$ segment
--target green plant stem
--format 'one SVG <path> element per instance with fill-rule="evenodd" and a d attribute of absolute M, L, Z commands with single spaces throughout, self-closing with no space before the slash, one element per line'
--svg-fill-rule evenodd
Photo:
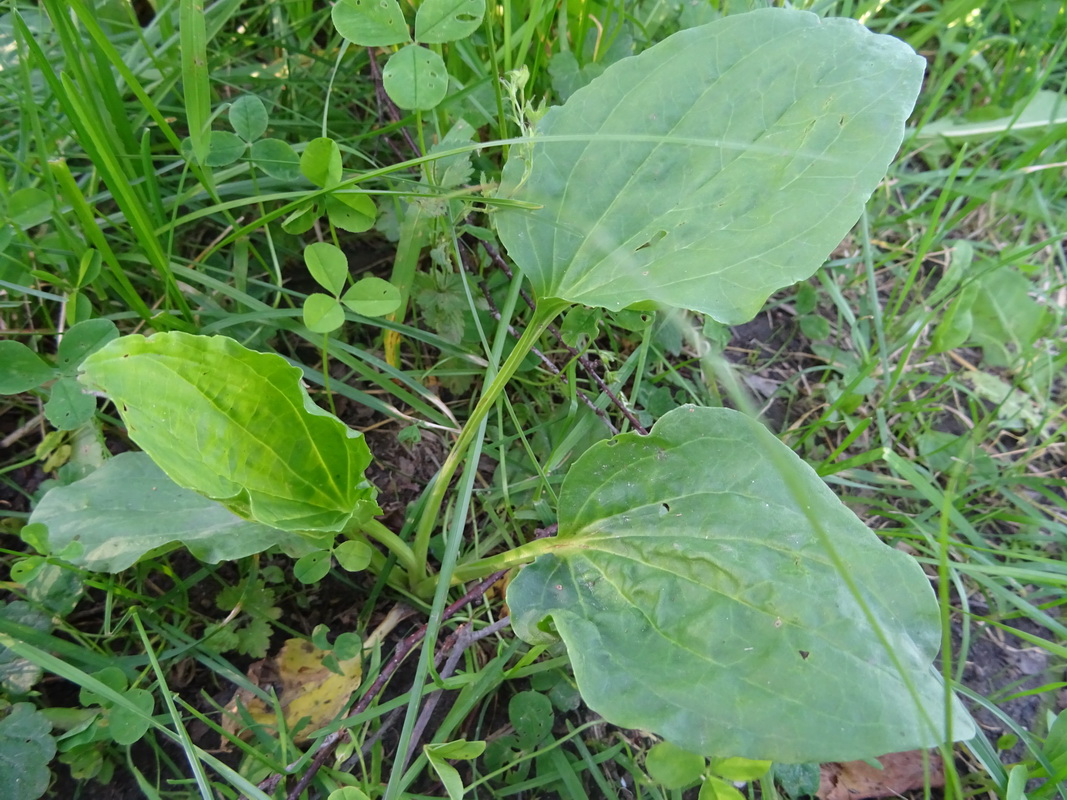
<path fill-rule="evenodd" d="M 413 545 L 414 564 L 410 572 L 412 588 L 423 585 L 427 577 L 427 559 L 430 539 L 449 484 L 480 425 L 520 365 L 535 343 L 566 305 L 562 300 L 539 305 L 526 329 L 490 383 L 485 387 L 481 396 L 434 481 L 418 524 Z M 520 280 L 517 274 L 514 279 Z"/>
<path fill-rule="evenodd" d="M 555 549 L 567 546 L 554 537 L 533 540 L 503 553 L 502 553 L 457 566 L 453 573 L 451 583 L 456 585 L 487 576 L 498 571 L 512 568 L 528 562 Z M 421 584 L 415 588 L 415 594 L 421 596 L 426 592 L 432 591 L 437 582 L 436 577 L 429 577 Z"/>
<path fill-rule="evenodd" d="M 361 524 L 360 532 L 380 543 L 395 555 L 401 567 L 408 573 L 415 570 L 416 563 L 413 551 L 398 535 L 376 520 L 371 520 Z"/>

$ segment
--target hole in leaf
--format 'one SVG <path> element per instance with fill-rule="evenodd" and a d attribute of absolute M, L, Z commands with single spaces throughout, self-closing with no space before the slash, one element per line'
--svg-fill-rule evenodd
<path fill-rule="evenodd" d="M 653 235 L 649 240 L 635 249 L 635 252 L 650 247 L 664 238 L 667 234 L 665 230 L 660 230 Z"/>

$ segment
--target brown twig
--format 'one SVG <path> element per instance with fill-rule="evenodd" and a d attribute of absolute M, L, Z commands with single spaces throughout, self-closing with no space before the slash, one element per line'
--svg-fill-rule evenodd
<path fill-rule="evenodd" d="M 510 623 L 510 617 L 505 617 L 481 629 L 473 631 L 469 624 L 462 625 L 451 634 L 442 647 L 440 654 L 449 653 L 448 659 L 439 670 L 438 675 L 442 680 L 450 677 L 456 668 L 460 659 L 468 648 L 473 644 L 500 631 Z M 398 768 L 405 769 L 412 759 L 424 732 L 436 708 L 443 696 L 444 689 L 438 689 L 427 697 L 412 732 L 411 741 L 405 760 Z"/>
<path fill-rule="evenodd" d="M 380 69 L 377 63 L 374 49 L 370 48 L 367 52 L 372 77 L 375 87 L 375 94 L 381 111 L 395 124 L 399 124 L 402 118 L 399 109 L 385 91 Z M 421 154 L 421 150 L 407 129 L 403 127 L 399 127 L 400 132 L 411 152 L 417 156 Z M 400 160 L 405 160 L 408 156 L 403 153 L 386 137 L 387 142 Z"/>

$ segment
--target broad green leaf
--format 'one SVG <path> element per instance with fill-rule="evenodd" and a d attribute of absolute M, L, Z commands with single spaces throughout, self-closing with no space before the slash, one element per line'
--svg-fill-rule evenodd
<path fill-rule="evenodd" d="M 301 371 L 279 356 L 252 351 L 223 336 L 204 337 L 170 331 L 147 338 L 137 335 L 115 340 L 83 362 L 81 381 L 107 393 L 118 407 L 131 437 L 175 482 L 221 502 L 239 515 L 284 530 L 340 531 L 351 518 L 374 513 L 373 490 L 362 475 L 372 457 L 362 436 L 312 402 L 301 382 Z"/>
<path fill-rule="evenodd" d="M 209 563 L 229 561 L 264 551 L 275 546 L 298 552 L 306 539 L 294 533 L 288 533 L 237 517 L 218 503 L 177 485 L 144 453 L 131 452 L 115 456 L 85 478 L 67 486 L 57 486 L 44 495 L 30 517 L 30 523 L 45 525 L 50 552 L 58 553 L 75 541 L 83 545 L 80 552 L 66 559 L 88 571 L 117 573 L 148 556 L 161 554 L 184 544 L 196 559 Z"/>
<path fill-rule="evenodd" d="M 399 307 L 401 299 L 399 290 L 388 281 L 373 276 L 369 276 L 358 281 L 343 295 L 342 302 L 355 313 L 370 317 L 384 316 L 393 312 Z"/>
<path fill-rule="evenodd" d="M 52 201 L 50 196 L 42 190 L 35 187 L 25 187 L 12 193 L 7 202 L 7 214 L 12 223 L 20 229 L 26 229 L 41 224 L 52 216 Z"/>
<path fill-rule="evenodd" d="M 61 377 L 52 385 L 49 398 L 44 407 L 45 415 L 49 423 L 59 430 L 74 430 L 90 420 L 96 412 L 96 400 L 92 395 L 86 394 L 74 378 Z"/>
<path fill-rule="evenodd" d="M 313 293 L 307 297 L 304 303 L 302 313 L 304 325 L 311 331 L 315 333 L 328 333 L 341 327 L 344 323 L 344 311 L 338 300 L 334 297 L 320 293 Z"/>
<path fill-rule="evenodd" d="M 653 746 L 646 755 L 645 768 L 651 778 L 667 789 L 676 789 L 688 786 L 700 779 L 706 769 L 706 759 L 702 756 L 680 748 L 669 742 L 662 742 Z"/>
<path fill-rule="evenodd" d="M 325 189 L 334 186 L 340 182 L 342 175 L 342 161 L 339 147 L 335 141 L 327 137 L 319 137 L 309 142 L 300 157 L 300 169 L 304 176 L 315 185 Z"/>
<path fill-rule="evenodd" d="M 227 131 L 211 131 L 209 135 L 209 149 L 204 164 L 210 167 L 223 167 L 231 164 L 238 160 L 247 148 L 247 143 L 236 135 Z"/>
<path fill-rule="evenodd" d="M 557 635 L 566 642 L 581 695 L 594 710 L 620 726 L 651 730 L 692 753 L 792 762 L 848 760 L 936 744 L 946 690 L 931 665 L 940 644 L 939 608 L 924 572 L 911 557 L 880 542 L 798 457 L 757 422 L 733 410 L 685 406 L 665 414 L 646 437 L 628 433 L 592 446 L 569 470 L 560 495 L 558 535 L 550 550 L 521 572 L 507 590 L 515 631 L 528 642 L 551 642 Z M 826 542 L 847 567 L 879 629 L 874 628 L 831 559 Z M 974 732 L 966 712 L 955 702 L 954 735 L 966 739 Z"/>
<path fill-rule="evenodd" d="M 415 40 L 422 43 L 445 43 L 465 38 L 475 32 L 481 24 L 485 11 L 485 0 L 426 0 L 419 6 L 415 20 Z"/>
<path fill-rule="evenodd" d="M 25 344 L 11 340 L 0 340 L 0 394 L 16 394 L 36 388 L 55 376 L 55 370 Z"/>
<path fill-rule="evenodd" d="M 251 147 L 251 158 L 257 167 L 271 177 L 290 182 L 298 180 L 302 174 L 300 170 L 300 159 L 294 148 L 285 141 L 273 138 L 267 138 L 256 141 Z"/>
<path fill-rule="evenodd" d="M 44 795 L 48 788 L 52 776 L 48 765 L 56 754 L 56 745 L 51 733 L 51 722 L 30 703 L 14 703 L 0 721 L 0 773 L 4 778 L 3 796 L 9 800 L 34 800 Z"/>
<path fill-rule="evenodd" d="M 364 193 L 329 194 L 325 201 L 326 209 L 330 220 L 336 227 L 349 232 L 358 233 L 367 231 L 373 227 L 377 214 L 377 209 L 372 199 Z"/>
<path fill-rule="evenodd" d="M 245 94 L 238 98 L 231 106 L 229 110 L 229 120 L 236 134 L 245 141 L 251 143 L 259 139 L 267 129 L 268 117 L 266 109 L 261 99 L 254 95 Z"/>
<path fill-rule="evenodd" d="M 340 35 L 358 45 L 369 47 L 381 47 L 409 42 L 411 38 L 403 13 L 397 0 L 338 0 L 333 7 L 332 16 L 334 25 Z"/>
<path fill-rule="evenodd" d="M 390 98 L 401 108 L 409 110 L 432 110 L 447 96 L 448 74 L 443 60 L 440 55 L 424 47 L 412 44 L 406 46 L 390 57 L 383 70 L 383 85 Z"/>
<path fill-rule="evenodd" d="M 316 242 L 307 246 L 304 251 L 304 261 L 311 275 L 318 284 L 334 296 L 340 295 L 343 289 L 349 273 L 348 259 L 344 252 L 334 245 L 324 242 Z"/>
<path fill-rule="evenodd" d="M 979 282 L 979 287 L 971 307 L 972 321 L 970 341 L 982 348 L 984 362 L 992 366 L 1009 367 L 1033 357 L 1035 341 L 1046 332 L 1051 317 L 1049 311 L 1030 296 L 1034 286 L 1022 273 L 1010 267 L 1000 267 L 984 274 Z"/>
<path fill-rule="evenodd" d="M 58 348 L 56 363 L 58 368 L 65 371 L 71 371 L 86 357 L 119 336 L 117 328 L 111 320 L 103 319 L 89 319 L 74 325 L 64 334 Z"/>
<path fill-rule="evenodd" d="M 636 302 L 651 301 L 706 313 L 724 323 L 740 323 L 752 318 L 772 291 L 810 276 L 847 233 L 894 156 L 922 79 L 925 61 L 897 39 L 873 34 L 855 21 L 784 9 L 761 9 L 679 32 L 635 57 L 622 59 L 540 120 L 531 145 L 512 147 L 498 195 L 531 205 L 500 207 L 495 216 L 502 243 L 530 280 L 538 297 L 618 310 Z"/>

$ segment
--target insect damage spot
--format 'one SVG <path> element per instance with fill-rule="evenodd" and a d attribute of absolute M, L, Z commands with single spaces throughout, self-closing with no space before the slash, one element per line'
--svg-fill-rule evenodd
<path fill-rule="evenodd" d="M 667 232 L 663 230 L 659 230 L 647 241 L 636 248 L 635 247 L 635 252 L 650 247 L 665 238 L 667 234 Z"/>

